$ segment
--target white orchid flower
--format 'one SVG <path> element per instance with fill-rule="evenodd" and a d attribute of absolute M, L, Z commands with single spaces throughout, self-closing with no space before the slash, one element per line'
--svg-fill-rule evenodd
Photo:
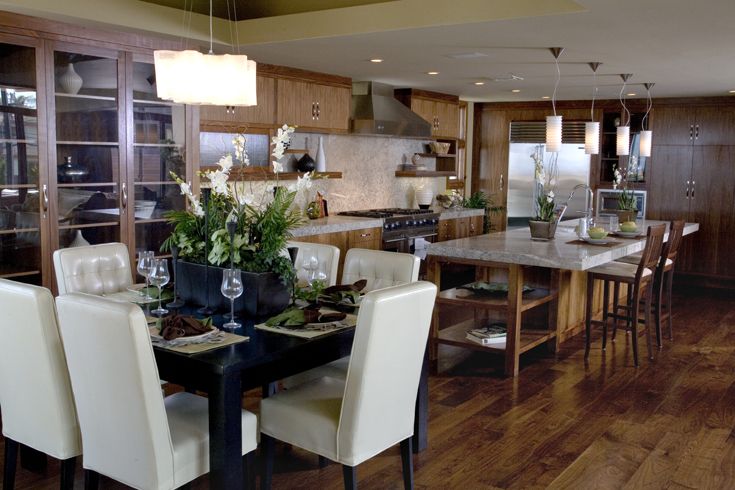
<path fill-rule="evenodd" d="M 281 163 L 277 161 L 273 161 L 272 164 L 274 173 L 279 173 L 283 172 L 284 169 L 282 164 Z"/>
<path fill-rule="evenodd" d="M 222 157 L 221 157 L 217 164 L 221 169 L 224 172 L 229 172 L 233 165 L 233 158 L 231 154 L 228 154 Z"/>

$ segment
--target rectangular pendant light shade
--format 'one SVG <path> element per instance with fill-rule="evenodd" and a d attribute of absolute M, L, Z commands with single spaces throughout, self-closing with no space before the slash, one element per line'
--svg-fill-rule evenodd
<path fill-rule="evenodd" d="M 243 55 L 223 55 L 205 54 L 192 50 L 178 51 L 156 50 L 154 54 L 157 93 L 159 98 L 185 104 L 196 104 L 242 106 L 252 106 L 257 104 L 256 89 L 256 63 Z"/>
<path fill-rule="evenodd" d="M 652 135 L 652 131 L 648 130 L 643 130 L 640 132 L 639 155 L 642 157 L 651 157 Z"/>
<path fill-rule="evenodd" d="M 599 154 L 600 130 L 600 122 L 585 122 L 585 154 Z"/>
<path fill-rule="evenodd" d="M 616 151 L 617 155 L 629 155 L 630 126 L 618 126 L 616 132 Z"/>
<path fill-rule="evenodd" d="M 562 116 L 546 116 L 546 152 L 558 152 L 561 150 L 562 138 Z"/>

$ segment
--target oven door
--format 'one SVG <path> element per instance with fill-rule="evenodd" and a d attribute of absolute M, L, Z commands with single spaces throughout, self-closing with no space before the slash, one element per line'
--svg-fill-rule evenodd
<path fill-rule="evenodd" d="M 388 251 L 404 253 L 411 253 L 410 248 L 410 239 L 403 237 L 396 237 L 394 238 L 384 238 L 382 242 L 382 248 L 384 251 Z"/>

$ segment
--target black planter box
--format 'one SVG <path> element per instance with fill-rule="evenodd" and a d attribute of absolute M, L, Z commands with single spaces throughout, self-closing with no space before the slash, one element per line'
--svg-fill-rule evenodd
<path fill-rule="evenodd" d="M 275 273 L 254 273 L 242 271 L 243 294 L 235 300 L 235 311 L 249 317 L 264 317 L 276 315 L 285 309 L 290 301 L 290 290 Z M 221 294 L 221 286 L 224 268 L 212 266 L 208 267 L 208 281 L 205 281 L 205 265 L 178 260 L 175 280 L 178 282 L 178 295 L 187 303 L 205 306 L 208 292 L 209 307 L 225 312 L 230 310 L 230 300 Z M 204 290 L 207 283 L 209 288 Z"/>

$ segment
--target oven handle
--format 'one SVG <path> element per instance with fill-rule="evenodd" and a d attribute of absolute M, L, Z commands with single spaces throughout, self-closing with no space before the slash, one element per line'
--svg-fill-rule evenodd
<path fill-rule="evenodd" d="M 406 239 L 404 238 L 396 238 L 398 239 L 383 240 L 384 243 L 390 243 L 403 241 Z"/>
<path fill-rule="evenodd" d="M 426 238 L 431 237 L 438 236 L 438 233 L 431 233 L 433 234 L 422 235 L 418 235 L 410 237 L 411 238 Z"/>

